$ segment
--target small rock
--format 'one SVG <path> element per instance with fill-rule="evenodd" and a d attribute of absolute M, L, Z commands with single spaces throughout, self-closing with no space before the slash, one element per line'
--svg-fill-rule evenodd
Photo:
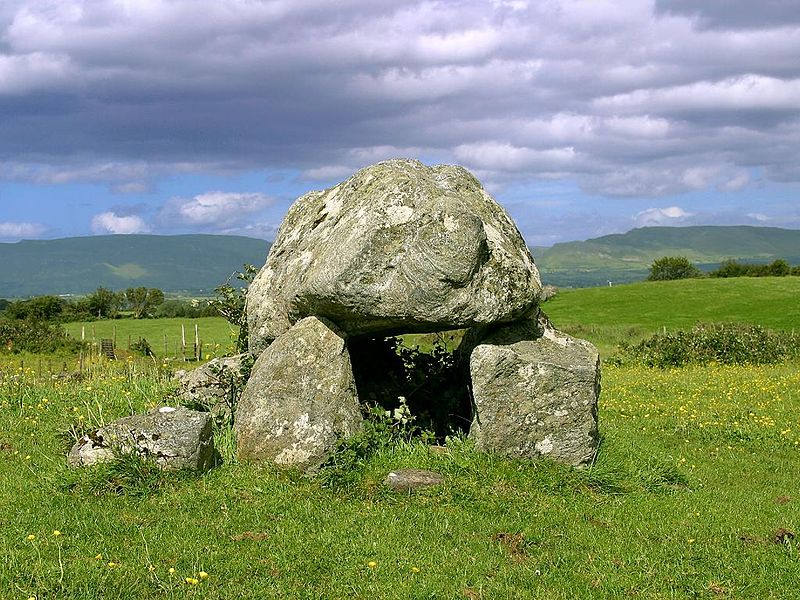
<path fill-rule="evenodd" d="M 231 408 L 234 403 L 237 392 L 234 388 L 243 387 L 245 383 L 242 379 L 242 362 L 246 355 L 238 355 L 213 359 L 207 363 L 192 370 L 180 370 L 175 373 L 174 378 L 179 383 L 178 394 L 181 403 L 186 406 L 212 412 L 214 416 L 220 415 L 224 417 L 229 416 Z"/>
<path fill-rule="evenodd" d="M 383 483 L 393 490 L 400 492 L 406 492 L 439 485 L 444 481 L 443 477 L 439 474 L 432 471 L 417 469 L 399 469 L 389 473 Z"/>

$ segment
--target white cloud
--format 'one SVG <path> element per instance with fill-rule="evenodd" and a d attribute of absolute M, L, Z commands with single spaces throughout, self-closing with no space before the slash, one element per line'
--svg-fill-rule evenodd
<path fill-rule="evenodd" d="M 241 193 L 214 191 L 198 195 L 190 199 L 178 198 L 171 199 L 165 204 L 158 217 L 160 223 L 167 226 L 186 226 L 190 227 L 207 226 L 219 231 L 239 226 L 247 222 L 251 216 L 275 204 L 275 198 L 259 193 Z"/>
<path fill-rule="evenodd" d="M 718 187 L 721 191 L 730 192 L 740 191 L 749 185 L 751 181 L 751 175 L 746 171 L 739 171 L 738 173 L 734 173 L 726 180 L 720 183 Z"/>
<path fill-rule="evenodd" d="M 109 211 L 95 215 L 92 219 L 91 224 L 92 231 L 99 234 L 127 234 L 146 233 L 150 231 L 150 227 L 146 223 L 139 215 L 119 215 L 114 212 Z"/>
<path fill-rule="evenodd" d="M 18 95 L 61 85 L 71 86 L 74 75 L 74 70 L 69 57 L 42 52 L 31 52 L 33 53 L 11 56 L 0 54 L 0 95 Z"/>
<path fill-rule="evenodd" d="M 660 226 L 679 225 L 684 225 L 694 214 L 686 211 L 682 208 L 677 206 L 672 206 L 664 208 L 650 208 L 636 214 L 633 219 L 636 227 Z"/>
<path fill-rule="evenodd" d="M 772 218 L 762 213 L 749 213 L 745 216 L 759 223 L 767 223 L 773 220 Z"/>
<path fill-rule="evenodd" d="M 0 223 L 0 239 L 10 241 L 14 241 L 25 238 L 36 238 L 42 235 L 48 229 L 43 225 L 38 223 L 20 222 L 14 222 L 6 221 Z"/>

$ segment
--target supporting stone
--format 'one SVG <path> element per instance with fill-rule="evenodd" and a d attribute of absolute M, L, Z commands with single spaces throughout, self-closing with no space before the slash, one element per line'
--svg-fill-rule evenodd
<path fill-rule="evenodd" d="M 531 458 L 546 457 L 575 466 L 588 464 L 593 460 L 598 446 L 597 404 L 600 388 L 600 365 L 598 351 L 589 342 L 568 336 L 554 329 L 542 314 L 538 320 L 530 319 L 498 327 L 473 348 L 470 357 L 470 372 L 475 410 L 475 415 L 470 434 L 479 449 L 512 457 Z"/>
<path fill-rule="evenodd" d="M 338 438 L 351 436 L 363 427 L 351 364 L 344 338 L 332 323 L 313 317 L 306 317 L 280 336 L 260 355 L 253 366 L 250 378 L 239 401 L 235 416 L 235 431 L 237 436 L 238 456 L 242 459 L 271 461 L 279 465 L 294 466 L 304 469 L 312 469 L 320 465 L 334 448 Z"/>

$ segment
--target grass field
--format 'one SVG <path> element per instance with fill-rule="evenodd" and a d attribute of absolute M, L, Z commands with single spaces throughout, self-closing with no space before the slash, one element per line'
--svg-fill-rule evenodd
<path fill-rule="evenodd" d="M 625 341 L 636 341 L 660 332 L 687 329 L 700 322 L 733 322 L 755 324 L 771 329 L 791 330 L 800 328 L 800 277 L 766 278 L 743 278 L 727 279 L 700 279 L 637 283 L 618 286 L 560 290 L 557 296 L 542 307 L 557 327 L 596 343 L 605 357 L 611 354 L 618 343 Z"/>
<path fill-rule="evenodd" d="M 600 408 L 601 448 L 593 468 L 578 471 L 546 462 L 511 461 L 475 452 L 468 440 L 452 439 L 441 453 L 417 443 L 403 444 L 372 457 L 352 485 L 326 486 L 323 479 L 236 462 L 229 434 L 217 432 L 224 463 L 202 476 L 169 476 L 155 486 L 120 495 L 98 493 L 107 474 L 100 470 L 70 471 L 63 460 L 72 428 L 98 424 L 161 403 L 173 387 L 160 361 L 107 363 L 84 381 L 53 380 L 13 361 L 0 366 L 0 540 L 4 555 L 0 568 L 0 598 L 254 598 L 445 598 L 449 599 L 738 598 L 800 598 L 800 557 L 796 535 L 800 530 L 800 365 L 691 367 L 675 370 L 604 366 Z M 658 295 L 630 285 L 641 297 L 642 315 L 620 287 L 615 296 L 596 296 L 597 290 L 569 290 L 547 305 L 555 321 L 595 327 L 596 340 L 606 344 L 604 319 L 627 302 L 614 327 L 678 327 L 648 314 Z M 380 484 L 389 470 L 403 467 L 431 468 L 445 475 L 445 485 L 410 495 L 392 493 Z M 727 311 L 703 301 L 698 320 L 729 320 Z M 776 320 L 762 324 L 778 327 L 780 313 L 794 310 L 793 297 L 782 307 L 752 309 Z M 691 297 L 689 288 L 655 285 L 662 297 Z M 764 298 L 765 289 L 753 289 L 747 280 L 738 295 Z"/>
<path fill-rule="evenodd" d="M 98 341 L 103 338 L 112 339 L 116 338 L 117 347 L 127 351 L 129 342 L 135 342 L 141 338 L 146 339 L 157 357 L 179 357 L 183 356 L 182 345 L 182 325 L 188 350 L 191 355 L 196 324 L 205 357 L 225 354 L 232 345 L 234 331 L 227 321 L 220 317 L 204 317 L 195 319 L 183 318 L 100 320 L 96 321 L 66 323 L 65 327 L 70 335 L 77 339 L 82 339 Z"/>

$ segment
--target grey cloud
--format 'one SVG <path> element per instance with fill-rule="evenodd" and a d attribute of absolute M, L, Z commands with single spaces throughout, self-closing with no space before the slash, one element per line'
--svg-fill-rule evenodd
<path fill-rule="evenodd" d="M 710 187 L 733 189 L 747 185 L 741 169 L 760 168 L 767 180 L 799 182 L 800 137 L 787 134 L 800 128 L 800 28 L 784 2 L 750 3 L 659 1 L 600 2 L 362 1 L 313 1 L 155 0 L 141 6 L 137 3 L 11 0 L 0 12 L 0 178 L 53 182 L 102 181 L 119 193 L 143 193 L 169 172 L 232 172 L 255 168 L 299 171 L 305 180 L 335 181 L 368 162 L 401 154 L 460 162 L 482 174 L 491 185 L 545 179 L 575 179 L 587 192 L 613 196 L 659 196 Z M 174 201 L 159 218 L 176 220 Z M 700 177 L 697 168 L 719 175 Z"/>
<path fill-rule="evenodd" d="M 770 27 L 786 27 L 800 24 L 800 13 L 796 0 L 759 0 L 755 2 L 751 0 L 656 0 L 656 10 L 661 13 L 665 13 L 695 17 L 701 27 L 748 29 Z"/>

